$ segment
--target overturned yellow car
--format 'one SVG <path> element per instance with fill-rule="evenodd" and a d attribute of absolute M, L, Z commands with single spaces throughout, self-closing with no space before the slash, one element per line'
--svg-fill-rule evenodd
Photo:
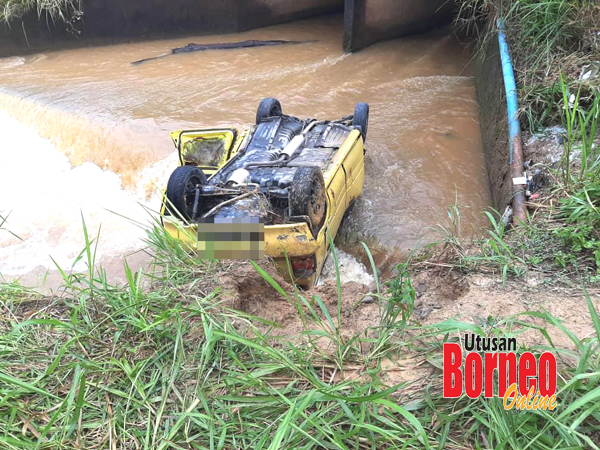
<path fill-rule="evenodd" d="M 241 242 L 229 257 L 247 259 L 248 255 L 258 255 L 256 242 L 264 238 L 264 254 L 275 261 L 281 274 L 297 284 L 308 287 L 316 283 L 324 264 L 328 249 L 328 234 L 334 238 L 346 211 L 362 191 L 364 183 L 364 144 L 367 133 L 369 110 L 367 103 L 357 103 L 353 115 L 334 121 L 298 118 L 284 115 L 279 101 L 272 98 L 262 99 L 257 112 L 255 126 L 241 133 L 232 128 L 179 131 L 171 134 L 179 153 L 180 165 L 169 178 L 162 210 L 166 231 L 207 255 L 214 255 L 212 241 L 217 235 L 230 237 L 232 228 L 249 232 L 236 234 L 251 242 Z M 206 232 L 206 223 L 215 224 L 211 232 Z"/>

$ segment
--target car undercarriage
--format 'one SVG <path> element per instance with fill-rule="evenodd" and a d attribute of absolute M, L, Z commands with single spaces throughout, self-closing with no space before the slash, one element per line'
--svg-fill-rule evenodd
<path fill-rule="evenodd" d="M 246 136 L 237 154 L 208 180 L 198 167 L 186 165 L 178 168 L 171 177 L 166 192 L 171 205 L 166 212 L 180 217 L 191 223 L 212 218 L 227 218 L 260 217 L 266 225 L 300 222 L 306 222 L 315 235 L 320 228 L 326 217 L 326 191 L 322 172 L 353 129 L 353 116 L 345 117 L 337 121 L 319 121 L 312 119 L 303 120 L 282 114 L 279 102 L 273 99 L 264 99 L 259 108 L 256 126 Z"/>

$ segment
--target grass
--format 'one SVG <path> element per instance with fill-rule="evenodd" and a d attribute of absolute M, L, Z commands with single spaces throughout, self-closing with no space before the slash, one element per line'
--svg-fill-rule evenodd
<path fill-rule="evenodd" d="M 557 319 L 544 312 L 528 313 L 538 321 L 533 325 L 524 315 L 496 321 L 490 317 L 484 327 L 453 321 L 422 327 L 412 318 L 415 296 L 406 264 L 398 267 L 398 275 L 385 285 L 377 281 L 378 318 L 372 325 L 350 337 L 342 333 L 341 284 L 333 305 L 316 295 L 308 298 L 304 292 L 279 285 L 261 266 L 256 265 L 256 276 L 265 278 L 265 287 L 281 294 L 281 301 L 293 303 L 305 327 L 298 336 L 283 337 L 273 333 L 277 325 L 232 309 L 219 287 L 208 282 L 218 266 L 194 258 L 155 223 L 148 231 L 148 241 L 158 269 L 152 273 L 133 272 L 126 266 L 127 283 L 122 286 L 111 285 L 94 259 L 98 236 L 89 236 L 84 223 L 85 247 L 80 254 L 90 270 L 77 276 L 64 269 L 63 287 L 54 296 L 44 296 L 14 283 L 0 283 L 3 314 L 0 324 L 0 447 L 9 449 L 132 448 L 148 449 L 297 448 L 375 449 L 384 448 L 596 448 L 600 405 L 598 353 L 600 326 L 592 301 L 587 301 L 597 334 L 579 341 Z M 559 409 L 553 413 L 505 412 L 497 400 L 443 399 L 440 390 L 442 343 L 459 339 L 459 332 L 472 331 L 485 335 L 517 335 L 533 328 L 548 339 L 544 346 L 520 348 L 540 352 L 549 347 L 562 358 Z M 381 361 L 417 357 L 431 366 L 428 378 L 396 385 L 388 383 Z M 572 349 L 555 348 L 548 333 L 555 328 L 573 339 Z"/>
<path fill-rule="evenodd" d="M 0 21 L 8 25 L 22 18 L 30 12 L 36 12 L 40 20 L 56 22 L 58 21 L 66 23 L 70 32 L 76 32 L 74 24 L 83 17 L 83 5 L 82 0 L 0 0 Z"/>
<path fill-rule="evenodd" d="M 351 449 L 410 448 L 597 448 L 600 441 L 600 320 L 591 298 L 581 291 L 595 334 L 581 339 L 544 309 L 505 318 L 490 317 L 477 325 L 453 320 L 423 326 L 414 316 L 415 300 L 408 263 L 397 267 L 396 276 L 384 284 L 377 276 L 372 258 L 366 249 L 375 273 L 377 316 L 370 325 L 349 336 L 344 327 L 343 295 L 338 276 L 335 302 L 280 284 L 260 265 L 255 265 L 256 276 L 265 279 L 265 287 L 293 306 L 303 326 L 296 335 L 281 337 L 278 324 L 235 310 L 215 278 L 224 265 L 199 259 L 155 221 L 148 229 L 146 243 L 155 260 L 152 270 L 135 272 L 126 266 L 126 285 L 113 285 L 96 262 L 95 248 L 101 236 L 90 236 L 84 223 L 85 246 L 77 259 L 87 262 L 87 272 L 79 275 L 58 266 L 64 283 L 54 296 L 46 296 L 15 283 L 0 283 L 0 447 L 10 449 L 132 448 L 139 449 L 320 448 Z M 592 282 L 599 273 L 599 155 L 595 144 L 599 110 L 598 101 L 588 88 L 566 77 L 548 81 L 539 77 L 563 54 L 580 51 L 580 27 L 574 20 L 592 2 L 524 1 L 503 2 L 475 0 L 464 3 L 462 14 L 471 14 L 478 26 L 478 14 L 500 14 L 522 42 L 516 62 L 532 70 L 518 73 L 533 124 L 561 118 L 567 131 L 565 150 L 560 166 L 551 169 L 556 183 L 546 195 L 555 202 L 542 221 L 537 211 L 527 223 L 511 233 L 494 212 L 487 212 L 490 228 L 478 243 L 479 253 L 472 253 L 460 240 L 461 216 L 457 205 L 449 210 L 450 225 L 442 227 L 442 257 L 466 270 L 494 271 L 505 279 L 532 271 Z M 457 342 L 466 331 L 486 336 L 516 336 L 521 344 L 518 352 L 551 350 L 560 360 L 558 407 L 554 412 L 504 410 L 500 399 L 443 399 L 441 385 L 442 343 Z M 416 360 L 429 369 L 426 376 L 399 384 L 391 383 L 385 365 L 402 360 Z M 567 338 L 569 346 L 555 345 L 557 334 Z M 5 218 L 0 217 L 0 232 L 4 232 Z M 525 49 L 540 48 L 528 55 Z"/>
<path fill-rule="evenodd" d="M 193 284 L 192 277 L 182 278 L 180 273 L 163 271 L 159 289 L 146 292 L 141 288 L 142 276 L 127 270 L 128 285 L 121 288 L 109 285 L 94 267 L 94 240 L 86 235 L 86 247 L 83 252 L 91 270 L 83 277 L 74 278 L 66 274 L 63 297 L 31 299 L 16 295 L 5 305 L 15 319 L 2 323 L 0 381 L 3 402 L 0 408 L 0 439 L 10 448 L 71 448 L 94 443 L 112 448 L 131 445 L 146 448 L 183 448 L 192 444 L 198 448 L 277 448 L 281 446 L 346 448 L 344 442 L 367 440 L 380 447 L 395 441 L 413 441 L 413 448 L 429 442 L 420 423 L 409 412 L 387 399 L 394 390 L 375 383 L 325 382 L 322 372 L 344 371 L 348 363 L 355 364 L 358 337 L 345 342 L 339 333 L 340 311 L 334 320 L 320 298 L 306 299 L 297 291 L 289 295 L 272 279 L 268 280 L 291 301 L 296 301 L 307 322 L 319 325 L 320 330 L 306 330 L 308 345 L 302 349 L 260 333 L 248 316 L 221 305 L 217 291 L 198 296 L 189 284 L 186 295 L 181 297 L 182 281 Z M 149 235 L 159 253 L 166 249 L 170 238 L 162 230 L 152 229 Z M 385 353 L 380 333 L 396 324 L 383 324 L 370 339 L 377 343 L 373 350 L 380 359 Z M 314 343 L 314 338 L 331 340 L 336 350 L 329 356 Z M 30 315 L 29 302 L 35 302 L 36 312 Z M 180 257 L 176 246 L 171 256 L 175 260 Z M 195 271 L 211 270 L 197 265 Z M 387 317 L 395 315 L 386 307 Z M 10 286 L 2 286 L 3 295 Z"/>
<path fill-rule="evenodd" d="M 59 266 L 64 282 L 55 295 L 46 296 L 13 282 L 0 285 L 0 447 L 10 449 L 133 448 L 137 449 L 310 448 L 368 449 L 391 448 L 598 448 L 600 423 L 600 320 L 590 296 L 582 292 L 595 333 L 581 339 L 546 311 L 533 311 L 506 318 L 488 317 L 484 323 L 474 324 L 452 320 L 423 326 L 414 318 L 415 298 L 408 265 L 397 266 L 397 275 L 384 285 L 376 275 L 377 318 L 371 325 L 349 337 L 344 331 L 341 284 L 338 279 L 335 303 L 280 284 L 257 264 L 256 276 L 294 307 L 304 326 L 298 335 L 282 337 L 276 331 L 279 325 L 234 309 L 214 279 L 220 264 L 199 260 L 155 222 L 148 229 L 147 244 L 154 257 L 154 269 L 147 273 L 125 267 L 127 284 L 112 285 L 94 257 L 100 235 L 90 236 L 84 223 L 85 245 L 77 259 L 87 262 L 87 273 L 75 274 Z M 502 221 L 489 212 L 490 230 L 479 243 L 481 252 L 473 256 L 460 241 L 460 212 L 456 206 L 449 211 L 451 225 L 443 228 L 445 256 L 459 255 L 459 262 L 469 269 L 491 268 L 506 278 L 521 275 L 527 270 L 566 270 L 579 263 L 582 268 L 593 267 L 598 241 L 598 155 L 594 143 L 599 106 L 586 100 L 563 109 L 568 137 L 563 161 L 555 174 L 559 184 L 551 194 L 559 199 L 552 229 L 532 220 L 511 236 Z M 460 340 L 460 333 L 470 331 L 486 336 L 516 336 L 521 344 L 519 352 L 552 350 L 561 361 L 557 411 L 504 411 L 500 399 L 443 399 L 441 391 L 442 344 Z M 554 58 L 554 46 L 577 45 L 570 34 L 571 8 L 579 2 L 519 1 L 510 14 L 521 15 L 525 46 L 537 45 L 545 34 L 553 43 L 531 57 L 538 69 Z M 389 383 L 383 362 L 417 358 L 429 370 L 426 377 L 397 384 Z M 539 84 L 535 88 L 569 100 L 573 85 L 564 79 L 559 89 Z M 527 344 L 526 333 L 535 333 L 542 344 Z M 555 345 L 557 333 L 571 342 L 565 348 Z M 580 166 L 571 165 L 572 154 L 580 154 Z M 546 16 L 557 22 L 555 28 L 546 28 Z M 500 3 L 477 1 L 478 8 Z"/>
<path fill-rule="evenodd" d="M 581 84 L 578 80 L 583 65 L 596 61 L 600 55 L 600 41 L 596 33 L 600 30 L 600 4 L 593 0 L 457 0 L 458 10 L 457 25 L 476 37 L 480 51 L 485 49 L 490 39 L 496 39 L 496 21 L 501 18 L 506 25 L 516 73 L 522 117 L 533 133 L 544 126 L 553 125 L 560 120 L 561 92 L 559 78 L 560 73 L 566 74 L 568 86 L 575 91 L 580 87 L 582 104 L 587 105 L 599 88 L 598 78 L 593 78 Z"/>
<path fill-rule="evenodd" d="M 556 165 L 538 167 L 553 181 L 536 193 L 539 199 L 530 201 L 530 215 L 525 223 L 509 231 L 496 210 L 485 211 L 489 226 L 484 236 L 469 245 L 460 237 L 461 221 L 460 208 L 456 204 L 448 208 L 448 222 L 436 226 L 440 239 L 433 246 L 434 250 L 429 257 L 465 271 L 478 271 L 500 274 L 504 283 L 511 277 L 521 277 L 527 273 L 541 275 L 550 283 L 559 283 L 577 287 L 600 283 L 600 154 L 597 130 L 600 118 L 600 93 L 595 95 L 587 108 L 580 103 L 580 91 L 572 95 L 563 76 L 559 78 L 562 103 L 562 123 L 565 129 L 563 153 Z"/>

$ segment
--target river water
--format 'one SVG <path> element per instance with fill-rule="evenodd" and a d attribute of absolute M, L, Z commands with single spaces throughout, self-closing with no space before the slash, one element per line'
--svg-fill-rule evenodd
<path fill-rule="evenodd" d="M 117 278 L 123 257 L 143 248 L 143 229 L 120 216 L 143 222 L 150 217 L 145 208 L 158 209 L 155 192 L 165 185 L 177 158 L 168 134 L 169 130 L 252 124 L 260 98 L 279 97 L 285 113 L 298 116 L 335 119 L 352 113 L 355 102 L 370 102 L 371 112 L 367 149 L 365 189 L 345 223 L 342 244 L 352 248 L 353 241 L 364 240 L 383 254 L 403 255 L 411 248 L 434 238 L 430 228 L 443 220 L 445 208 L 457 201 L 469 226 L 481 224 L 481 212 L 490 202 L 484 162 L 470 55 L 448 30 L 382 43 L 355 54 L 341 52 L 342 16 L 333 16 L 229 35 L 201 36 L 53 52 L 31 56 L 0 59 L 0 214 L 8 219 L 0 231 L 0 274 L 7 278 L 40 279 L 49 270 L 52 275 L 56 263 L 69 269 L 83 246 L 82 216 L 92 236 L 100 230 L 97 258 Z M 287 39 L 313 42 L 296 45 L 178 54 L 132 67 L 129 62 L 165 53 L 190 42 L 205 43 L 242 41 L 246 39 Z"/>

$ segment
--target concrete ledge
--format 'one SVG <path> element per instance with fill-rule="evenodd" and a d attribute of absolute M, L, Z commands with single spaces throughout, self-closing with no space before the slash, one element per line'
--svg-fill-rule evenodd
<path fill-rule="evenodd" d="M 290 21 L 297 20 L 343 11 L 343 0 L 248 0 L 246 1 L 238 1 L 238 18 L 237 31 L 242 31 Z"/>

